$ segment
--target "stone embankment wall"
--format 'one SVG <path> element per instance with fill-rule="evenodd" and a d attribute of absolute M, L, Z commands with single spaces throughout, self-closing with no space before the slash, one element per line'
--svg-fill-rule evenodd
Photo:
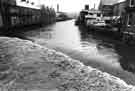
<path fill-rule="evenodd" d="M 69 57 L 59 52 L 47 48 L 31 42 L 32 41 L 20 40 L 22 39 L 13 38 L 1 37 L 0 40 L 0 87 L 1 87 L 0 91 L 135 91 L 135 87 L 127 85 L 126 83 L 118 78 L 88 66 L 86 66 L 80 62 Z"/>

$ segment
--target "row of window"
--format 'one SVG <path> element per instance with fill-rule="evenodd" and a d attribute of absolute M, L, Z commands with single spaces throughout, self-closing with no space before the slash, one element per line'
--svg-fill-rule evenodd
<path fill-rule="evenodd" d="M 11 19 L 11 24 L 12 26 L 21 25 L 25 25 L 39 22 L 40 20 L 40 16 L 29 16 L 31 17 L 27 16 L 20 17 L 18 16 L 12 16 Z"/>
<path fill-rule="evenodd" d="M 33 15 L 34 14 L 39 15 L 40 13 L 40 11 L 35 9 L 28 8 L 20 7 L 11 7 L 10 9 L 10 13 L 14 13 L 24 15 Z"/>

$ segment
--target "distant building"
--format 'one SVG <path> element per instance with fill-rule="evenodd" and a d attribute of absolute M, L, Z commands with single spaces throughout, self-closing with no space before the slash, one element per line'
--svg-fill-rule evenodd
<path fill-rule="evenodd" d="M 123 16 L 124 15 L 126 11 L 125 10 L 127 4 L 125 0 L 124 2 L 117 3 L 113 5 L 113 16 Z"/>
<path fill-rule="evenodd" d="M 102 10 L 103 16 L 112 16 L 113 14 L 112 10 L 113 12 L 113 6 L 111 5 L 103 5 L 101 9 L 100 8 L 101 12 Z"/>
<path fill-rule="evenodd" d="M 0 0 L 1 3 L 6 3 L 12 5 L 16 5 L 16 0 Z"/>
<path fill-rule="evenodd" d="M 100 4 L 105 5 L 112 5 L 118 3 L 118 0 L 101 0 L 100 3 Z"/>
<path fill-rule="evenodd" d="M 127 25 L 129 25 L 134 26 L 135 24 L 135 0 L 126 0 L 127 5 L 126 6 L 126 21 Z"/>
<path fill-rule="evenodd" d="M 113 4 L 119 3 L 118 2 L 118 0 L 102 0 L 100 1 L 99 10 L 101 10 L 103 14 L 103 16 L 112 16 L 113 14 Z"/>
<path fill-rule="evenodd" d="M 89 10 L 89 5 L 87 3 L 85 6 L 85 10 Z"/>

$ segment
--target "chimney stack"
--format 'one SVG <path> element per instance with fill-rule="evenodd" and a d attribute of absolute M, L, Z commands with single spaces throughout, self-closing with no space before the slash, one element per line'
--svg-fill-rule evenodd
<path fill-rule="evenodd" d="M 85 10 L 89 10 L 89 5 L 87 3 L 85 6 Z"/>

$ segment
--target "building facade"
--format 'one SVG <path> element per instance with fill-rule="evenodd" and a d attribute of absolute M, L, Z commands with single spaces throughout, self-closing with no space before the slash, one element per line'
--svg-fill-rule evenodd
<path fill-rule="evenodd" d="M 36 26 L 34 25 L 42 26 L 53 23 L 53 21 L 54 23 L 56 19 L 56 15 L 55 12 L 53 8 L 45 7 L 41 7 L 41 9 L 34 8 L 30 7 L 21 6 L 17 5 L 16 0 L 0 0 L 0 32 L 5 32 L 5 30 L 7 31 L 13 29 L 11 30 L 20 29 L 26 27 Z"/>
<path fill-rule="evenodd" d="M 113 6 L 111 5 L 103 5 L 101 9 L 100 7 L 101 12 L 102 10 L 103 16 L 113 16 L 113 11 L 112 13 L 113 9 Z"/>
<path fill-rule="evenodd" d="M 4 3 L 12 5 L 16 5 L 16 0 L 0 0 L 1 3 Z"/>
<path fill-rule="evenodd" d="M 113 16 L 123 16 L 124 15 L 126 11 L 125 12 L 126 5 L 126 1 L 122 2 L 121 2 L 113 5 Z"/>
<path fill-rule="evenodd" d="M 134 26 L 135 24 L 135 0 L 126 0 L 127 5 L 126 6 L 126 19 L 125 22 L 126 20 L 126 25 L 130 26 Z"/>
<path fill-rule="evenodd" d="M 117 0 L 102 0 L 100 1 L 99 10 L 102 11 L 104 17 L 105 16 L 113 16 L 113 5 L 117 3 L 119 1 Z"/>

